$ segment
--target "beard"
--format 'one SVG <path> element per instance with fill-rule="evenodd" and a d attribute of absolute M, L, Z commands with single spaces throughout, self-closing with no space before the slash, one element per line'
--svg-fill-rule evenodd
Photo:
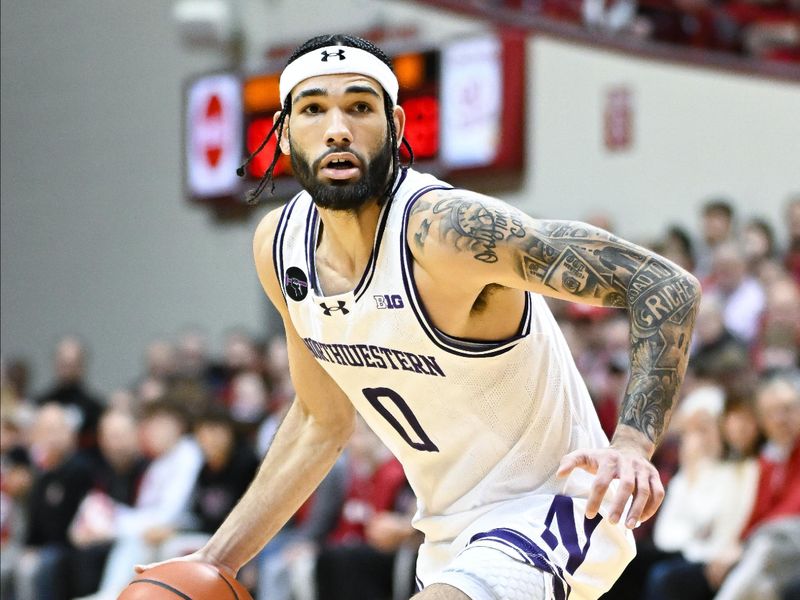
<path fill-rule="evenodd" d="M 371 199 L 381 197 L 384 193 L 387 185 L 392 159 L 391 141 L 387 139 L 372 160 L 368 162 L 365 157 L 349 148 L 332 148 L 311 164 L 305 155 L 298 148 L 291 146 L 291 164 L 296 178 L 310 195 L 317 207 L 338 211 L 355 211 Z M 324 183 L 315 175 L 318 171 L 321 163 L 327 155 L 344 151 L 351 153 L 359 160 L 362 173 L 357 181 L 335 181 Z"/>

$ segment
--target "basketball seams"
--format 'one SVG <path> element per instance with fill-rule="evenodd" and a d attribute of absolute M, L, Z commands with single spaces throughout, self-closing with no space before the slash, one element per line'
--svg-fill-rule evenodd
<path fill-rule="evenodd" d="M 179 590 L 168 584 L 157 580 L 151 579 L 136 579 L 131 581 L 129 585 L 136 583 L 149 583 L 168 590 L 174 593 L 184 600 L 192 600 L 192 598 Z"/>
<path fill-rule="evenodd" d="M 143 583 L 150 584 L 167 591 L 182 600 L 200 600 L 212 597 L 217 600 L 223 597 L 235 600 L 244 600 L 251 597 L 245 591 L 241 596 L 237 590 L 238 583 L 234 578 L 233 582 L 227 575 L 212 565 L 205 563 L 194 563 L 194 568 L 201 564 L 204 571 L 211 570 L 215 576 L 224 582 L 224 587 L 230 591 L 229 596 L 223 593 L 223 588 L 217 583 L 213 583 L 214 578 L 210 579 L 198 572 L 195 576 L 206 582 L 201 590 L 191 581 L 192 577 L 186 580 L 185 575 L 189 575 L 185 568 L 172 569 L 171 575 L 159 568 L 142 574 L 151 576 L 137 578 L 130 582 L 129 586 L 134 583 Z M 144 592 L 149 598 L 156 591 Z M 183 591 L 176 586 L 177 585 L 184 589 L 187 585 L 191 590 Z M 173 579 L 170 583 L 164 582 L 162 578 Z M 135 592 L 135 597 L 139 598 L 139 592 Z M 163 567 L 170 567 L 169 563 Z"/>
<path fill-rule="evenodd" d="M 225 576 L 222 572 L 218 571 L 218 576 L 223 580 L 230 590 L 233 595 L 234 599 L 235 600 L 239 600 L 239 597 L 236 591 L 230 581 Z"/>

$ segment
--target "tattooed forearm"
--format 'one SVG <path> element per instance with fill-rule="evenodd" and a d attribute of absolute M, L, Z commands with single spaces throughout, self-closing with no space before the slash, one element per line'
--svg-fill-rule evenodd
<path fill-rule="evenodd" d="M 573 299 L 628 309 L 631 327 L 631 376 L 621 408 L 620 423 L 640 431 L 652 444 L 658 444 L 664 433 L 686 368 L 689 344 L 700 293 L 699 286 L 694 277 L 666 260 L 600 230 L 587 225 L 558 222 L 544 222 L 526 239 L 520 249 L 520 272 L 527 280 L 540 282 L 563 295 L 566 291 Z"/>
<path fill-rule="evenodd" d="M 699 286 L 692 276 L 672 271 L 654 279 L 651 284 L 641 289 L 635 289 L 633 284 L 629 286 L 631 329 L 631 374 L 621 408 L 620 423 L 643 432 L 652 443 L 658 444 L 664 433 L 687 365 L 689 346 L 699 298 Z M 647 261 L 637 274 L 653 266 Z"/>

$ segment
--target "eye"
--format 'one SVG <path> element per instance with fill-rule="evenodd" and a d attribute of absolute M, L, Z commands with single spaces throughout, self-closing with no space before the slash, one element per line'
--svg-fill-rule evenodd
<path fill-rule="evenodd" d="M 372 108 L 371 107 L 368 103 L 364 102 L 359 102 L 354 105 L 354 108 L 355 112 L 362 113 L 366 113 L 371 112 Z"/>
<path fill-rule="evenodd" d="M 317 104 L 313 103 L 304 107 L 301 111 L 303 113 L 313 115 L 319 114 L 321 111 L 321 107 Z"/>

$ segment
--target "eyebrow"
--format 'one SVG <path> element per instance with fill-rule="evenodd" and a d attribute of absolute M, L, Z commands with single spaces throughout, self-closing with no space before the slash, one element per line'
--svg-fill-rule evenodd
<path fill-rule="evenodd" d="M 380 95 L 373 87 L 366 85 L 350 85 L 345 90 L 345 94 L 370 94 L 380 99 Z M 323 97 L 328 96 L 327 90 L 320 88 L 310 88 L 300 92 L 295 96 L 294 101 L 295 102 L 308 97 Z"/>
<path fill-rule="evenodd" d="M 311 88 L 302 91 L 295 96 L 294 101 L 297 101 L 303 98 L 313 96 L 327 96 L 328 92 L 321 88 Z"/>
<path fill-rule="evenodd" d="M 362 93 L 370 94 L 380 99 L 380 95 L 370 86 L 364 85 L 352 85 L 345 88 L 345 93 L 364 94 Z"/>

